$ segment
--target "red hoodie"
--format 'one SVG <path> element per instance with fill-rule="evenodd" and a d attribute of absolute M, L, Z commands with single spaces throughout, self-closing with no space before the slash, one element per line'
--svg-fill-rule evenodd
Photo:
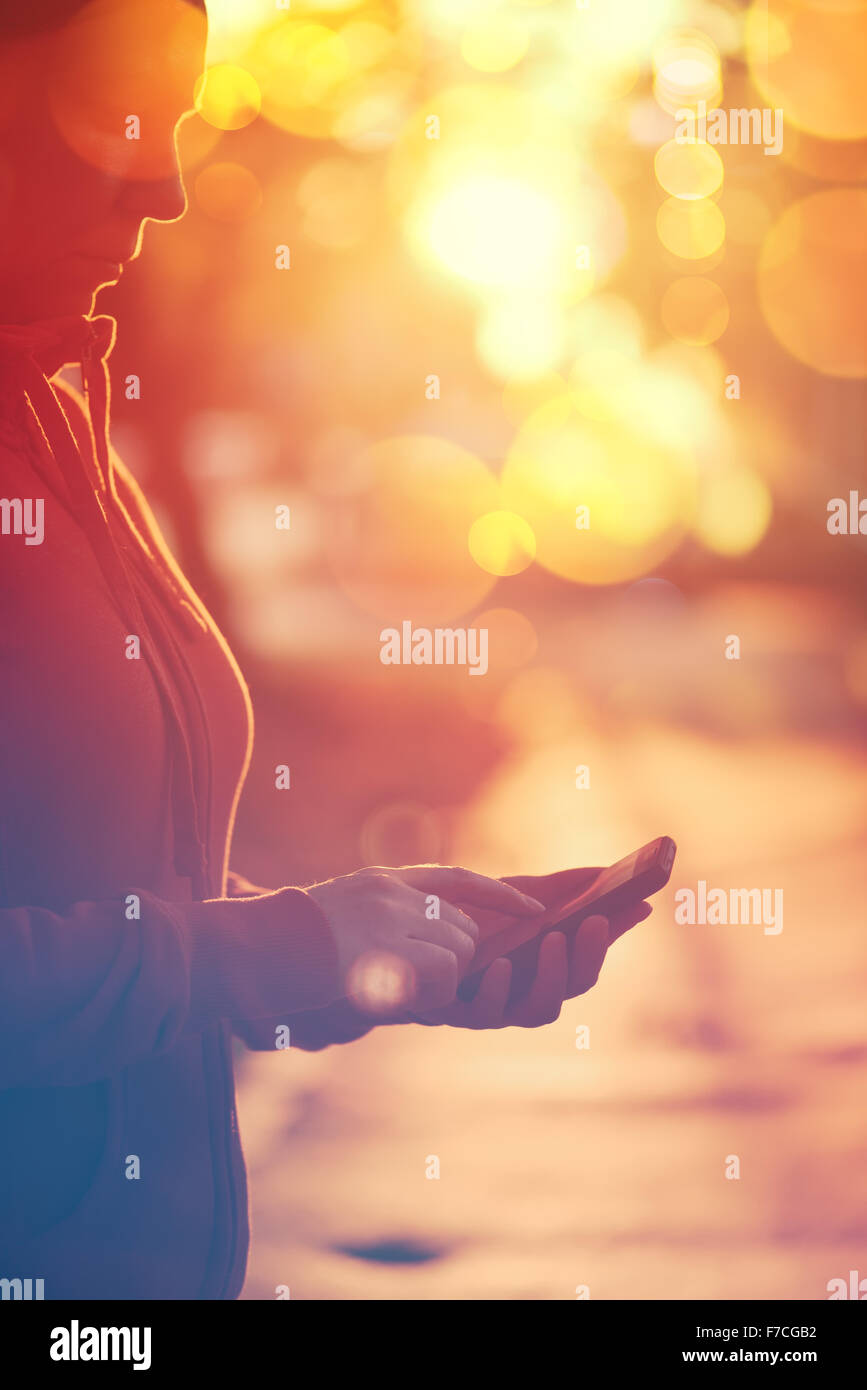
<path fill-rule="evenodd" d="M 248 1240 L 246 1185 L 234 1103 L 231 1030 L 255 1046 L 275 1047 L 275 1025 L 288 1024 L 294 1045 L 315 1048 L 361 1035 L 367 1026 L 341 1001 L 332 933 L 315 902 L 300 889 L 254 890 L 228 872 L 233 817 L 250 755 L 252 728 L 248 690 L 222 636 L 169 555 L 141 492 L 107 444 L 108 378 L 104 363 L 114 341 L 114 320 L 101 318 L 0 329 L 0 914 L 0 1278 L 44 1279 L 45 1298 L 234 1298 L 243 1284 Z M 81 362 L 87 401 L 48 379 L 62 364 Z M 44 503 L 43 535 L 21 526 Z"/>

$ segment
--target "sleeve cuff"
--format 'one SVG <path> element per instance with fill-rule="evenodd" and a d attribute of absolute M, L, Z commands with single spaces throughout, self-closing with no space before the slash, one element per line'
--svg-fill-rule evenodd
<path fill-rule="evenodd" d="M 326 1007 L 341 997 L 336 946 L 328 923 L 317 903 L 302 889 L 288 888 L 244 899 L 221 899 L 189 904 L 177 909 L 186 929 L 190 953 L 190 1024 L 195 1027 L 220 1019 L 248 1019 L 267 1018 Z"/>

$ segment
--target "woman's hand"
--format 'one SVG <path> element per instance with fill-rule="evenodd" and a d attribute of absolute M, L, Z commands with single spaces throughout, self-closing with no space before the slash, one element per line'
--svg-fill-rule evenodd
<path fill-rule="evenodd" d="M 427 1010 L 445 1007 L 454 1001 L 458 985 L 472 960 L 480 931 L 474 918 L 478 910 L 513 918 L 544 911 L 544 905 L 513 886 L 460 868 L 425 865 L 399 868 L 369 868 L 306 888 L 327 919 L 337 946 L 339 972 L 347 993 L 358 1007 L 379 1013 L 378 1001 L 367 997 L 364 985 L 367 966 L 374 981 L 385 964 L 400 990 L 382 1011 L 403 1013 L 407 1008 Z"/>
<path fill-rule="evenodd" d="M 472 1000 L 457 1000 L 445 1008 L 413 1012 L 412 1020 L 429 1025 L 445 1024 L 472 1029 L 488 1029 L 508 1027 L 541 1027 L 558 1019 L 564 1000 L 585 993 L 596 983 L 610 943 L 650 915 L 652 907 L 641 900 L 609 920 L 597 915 L 586 918 L 569 943 L 563 932 L 549 931 L 540 942 L 536 975 L 528 994 L 513 1003 L 509 1002 L 512 978 L 512 962 L 506 957 L 494 961 L 485 972 Z M 533 894 L 548 907 L 564 904 L 591 884 L 600 871 L 598 868 L 570 870 L 543 877 L 519 877 L 507 882 Z M 515 917 L 485 912 L 475 914 L 486 936 L 511 924 Z"/>

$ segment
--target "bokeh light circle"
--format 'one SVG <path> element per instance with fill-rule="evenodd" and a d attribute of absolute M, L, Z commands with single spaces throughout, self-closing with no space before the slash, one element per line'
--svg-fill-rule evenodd
<path fill-rule="evenodd" d="M 522 517 L 511 512 L 501 510 L 488 513 L 474 521 L 470 529 L 468 540 L 469 549 L 477 564 L 488 573 L 500 576 L 514 575 L 526 569 L 533 561 L 536 551 L 536 543 L 532 529 Z"/>
<path fill-rule="evenodd" d="M 657 215 L 657 233 L 662 244 L 674 255 L 682 259 L 703 259 L 711 255 L 721 247 L 725 239 L 725 219 L 716 203 L 708 199 L 684 200 L 680 198 L 669 198 L 659 209 Z"/>
<path fill-rule="evenodd" d="M 286 19 L 278 25 L 260 31 L 244 58 L 261 88 L 263 116 L 282 130 L 307 137 L 325 139 L 331 136 L 336 121 L 346 105 L 347 89 L 357 72 L 358 61 L 340 32 L 323 23 L 314 23 L 303 17 Z"/>
<path fill-rule="evenodd" d="M 653 55 L 654 77 L 654 94 L 659 105 L 671 114 L 694 106 L 702 100 L 710 109 L 721 94 L 721 68 L 718 48 L 708 34 L 694 29 L 680 29 L 669 34 L 657 45 Z"/>
<path fill-rule="evenodd" d="M 691 200 L 710 196 L 722 185 L 724 171 L 722 159 L 714 147 L 702 141 L 682 144 L 673 139 L 666 142 L 656 153 L 654 164 L 657 180 L 666 192 L 677 198 Z"/>
<path fill-rule="evenodd" d="M 207 215 L 219 221 L 240 222 L 254 216 L 262 206 L 263 197 L 260 185 L 254 174 L 243 166 L 228 161 L 206 166 L 196 177 L 194 186 L 197 203 Z"/>
<path fill-rule="evenodd" d="M 867 137 L 867 5 L 857 0 L 761 0 L 750 9 L 745 26 L 745 50 L 751 76 L 768 107 L 783 110 L 785 122 L 825 139 L 854 140 Z"/>
<path fill-rule="evenodd" d="M 703 479 L 694 528 L 696 534 L 706 548 L 720 554 L 732 556 L 746 553 L 757 545 L 767 530 L 772 514 L 771 495 L 764 481 L 754 472 L 744 467 L 732 466 Z"/>
<path fill-rule="evenodd" d="M 382 951 L 365 952 L 354 961 L 347 975 L 347 993 L 359 1011 L 372 1017 L 386 1016 L 409 1005 L 416 996 L 416 974 L 410 963 L 394 953 Z"/>
<path fill-rule="evenodd" d="M 204 120 L 219 130 L 238 130 L 250 124 L 258 115 L 261 109 L 261 94 L 255 78 L 245 68 L 232 64 L 225 63 L 211 66 L 201 76 L 195 90 L 195 107 Z"/>
<path fill-rule="evenodd" d="M 776 338 L 794 358 L 824 374 L 846 378 L 867 377 L 867 191 L 851 187 L 817 192 L 787 209 L 771 229 L 763 242 L 758 265 L 758 293 L 763 316 Z"/>
<path fill-rule="evenodd" d="M 460 179 L 436 198 L 419 214 L 425 221 L 420 237 L 428 242 L 435 259 L 459 276 L 487 286 L 518 286 L 543 284 L 563 240 L 560 213 L 555 199 L 519 180 L 481 174 Z"/>
<path fill-rule="evenodd" d="M 522 427 L 509 454 L 501 480 L 504 503 L 528 521 L 537 539 L 537 563 L 562 577 L 587 584 L 609 584 L 639 577 L 673 550 L 683 534 L 684 519 L 691 516 L 694 491 L 694 464 L 686 449 L 654 441 L 636 420 L 587 420 L 567 396 L 539 408 Z"/>
<path fill-rule="evenodd" d="M 626 219 L 619 200 L 601 177 L 583 161 L 575 140 L 574 122 L 539 92 L 494 82 L 460 84 L 433 93 L 406 124 L 389 161 L 389 195 L 417 260 L 453 275 L 483 298 L 491 291 L 527 290 L 583 297 L 612 271 L 626 250 Z"/>

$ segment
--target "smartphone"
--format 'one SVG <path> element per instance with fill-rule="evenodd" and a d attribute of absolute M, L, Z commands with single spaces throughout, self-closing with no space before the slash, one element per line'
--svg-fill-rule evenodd
<path fill-rule="evenodd" d="M 669 836 L 662 836 L 641 847 L 623 859 L 602 870 L 588 887 L 572 899 L 534 918 L 518 919 L 508 927 L 481 940 L 470 967 L 471 972 L 462 982 L 458 992 L 462 999 L 472 998 L 483 971 L 499 956 L 509 956 L 513 963 L 512 999 L 520 997 L 533 981 L 540 940 L 551 929 L 572 933 L 586 917 L 598 914 L 608 917 L 657 892 L 666 885 L 670 877 L 676 853 L 676 844 Z"/>

